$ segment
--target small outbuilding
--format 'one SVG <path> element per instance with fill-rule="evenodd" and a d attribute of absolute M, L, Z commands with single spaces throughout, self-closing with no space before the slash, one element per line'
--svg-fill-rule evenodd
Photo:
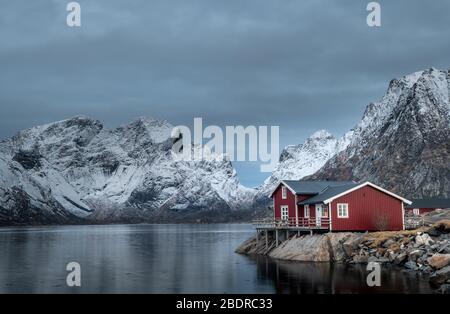
<path fill-rule="evenodd" d="M 445 198 L 431 197 L 433 198 L 412 199 L 412 204 L 405 206 L 407 214 L 414 216 L 420 216 L 439 209 L 446 209 L 450 210 L 450 199 Z"/>

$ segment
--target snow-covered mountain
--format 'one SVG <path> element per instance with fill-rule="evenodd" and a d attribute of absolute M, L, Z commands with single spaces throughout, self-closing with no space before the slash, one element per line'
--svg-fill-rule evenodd
<path fill-rule="evenodd" d="M 258 189 L 255 199 L 255 206 L 262 208 L 270 204 L 267 197 L 280 179 L 306 179 L 371 181 L 408 197 L 439 196 L 450 197 L 450 146 L 449 107 L 450 71 L 442 71 L 433 68 L 415 73 L 391 81 L 387 91 L 380 101 L 368 105 L 361 121 L 341 138 L 337 139 L 324 130 L 318 131 L 300 145 L 290 145 L 283 150 L 279 163 L 272 175 Z"/>
<path fill-rule="evenodd" d="M 173 127 L 168 122 L 142 118 L 127 125 L 108 130 L 98 121 L 84 117 L 75 118 L 36 127 L 20 132 L 12 138 L 0 142 L 0 223 L 44 223 L 77 221 L 81 219 L 98 221 L 171 220 L 201 217 L 205 211 L 212 212 L 210 220 L 223 219 L 242 208 L 248 208 L 255 191 L 241 186 L 230 161 L 214 159 L 206 161 L 176 161 L 170 152 L 174 140 L 170 137 Z"/>
<path fill-rule="evenodd" d="M 318 179 L 369 180 L 408 197 L 439 196 L 450 197 L 450 102 L 449 98 L 450 90 L 450 71 L 443 71 L 433 68 L 427 70 L 414 73 L 399 79 L 392 80 L 384 97 L 378 102 L 369 104 L 360 123 L 355 128 L 349 145 L 346 149 L 329 160 L 324 167 L 311 177 Z"/>
<path fill-rule="evenodd" d="M 244 214 L 241 209 L 262 208 L 269 206 L 268 195 L 280 179 L 293 179 L 368 180 L 408 197 L 432 196 L 436 195 L 450 197 L 450 71 L 441 71 L 433 68 L 392 80 L 384 97 L 378 102 L 369 104 L 359 124 L 338 140 L 324 130 L 316 132 L 302 144 L 288 146 L 282 151 L 278 165 L 272 175 L 256 190 L 241 186 L 231 163 L 225 160 L 176 161 L 171 154 L 173 140 L 170 135 L 173 128 L 168 122 L 142 118 L 123 126 L 108 130 L 98 121 L 84 117 L 79 117 L 32 128 L 19 133 L 11 139 L 0 141 L 0 223 L 6 224 L 128 221 L 188 221 L 200 218 L 218 221 Z"/>
<path fill-rule="evenodd" d="M 270 177 L 266 179 L 263 185 L 258 188 L 258 192 L 255 196 L 255 205 L 258 207 L 265 207 L 269 202 L 268 197 L 280 180 L 298 180 L 313 174 L 321 168 L 328 160 L 339 152 L 345 149 L 349 143 L 353 132 L 351 131 L 346 134 L 341 138 L 337 139 L 331 134 L 325 130 L 319 130 L 313 134 L 302 144 L 294 145 L 290 145 L 283 149 L 278 164 Z"/>

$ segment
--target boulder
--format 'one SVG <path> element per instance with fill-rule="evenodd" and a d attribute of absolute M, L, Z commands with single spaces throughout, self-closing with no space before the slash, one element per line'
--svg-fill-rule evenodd
<path fill-rule="evenodd" d="M 387 253 L 387 258 L 388 258 L 390 262 L 394 262 L 394 261 L 397 256 L 397 254 L 391 250 L 388 250 Z"/>
<path fill-rule="evenodd" d="M 439 253 L 446 254 L 450 254 L 450 241 L 443 241 L 440 245 L 438 251 Z"/>
<path fill-rule="evenodd" d="M 383 243 L 382 247 L 383 246 L 384 248 L 388 248 L 393 244 L 397 242 L 393 239 L 391 238 L 387 240 Z"/>
<path fill-rule="evenodd" d="M 407 258 L 407 254 L 405 253 L 401 253 L 399 254 L 395 257 L 394 262 L 397 265 L 399 265 L 403 263 Z"/>
<path fill-rule="evenodd" d="M 350 257 L 350 255 L 351 257 L 354 253 L 358 248 L 362 241 L 362 236 L 360 235 L 352 234 L 349 238 L 345 240 L 342 244 L 343 249 L 346 255 Z"/>
<path fill-rule="evenodd" d="M 407 261 L 404 265 L 407 269 L 413 270 L 417 270 L 419 268 L 417 264 L 415 262 L 411 261 Z"/>
<path fill-rule="evenodd" d="M 436 269 L 440 269 L 449 265 L 450 265 L 450 254 L 435 254 L 429 258 L 428 259 L 428 264 L 432 267 Z"/>
<path fill-rule="evenodd" d="M 433 244 L 434 242 L 428 234 L 426 233 L 420 234 L 420 233 L 416 236 L 415 241 L 415 242 L 417 246 L 421 246 L 425 245 L 425 246 Z"/>
<path fill-rule="evenodd" d="M 386 253 L 387 249 L 383 248 L 379 248 L 378 250 L 377 248 L 376 256 L 378 257 L 382 257 L 386 255 Z"/>
<path fill-rule="evenodd" d="M 399 244 L 395 242 L 391 244 L 390 244 L 388 248 L 388 250 L 393 251 L 395 253 L 396 253 L 403 249 L 404 248 L 404 244 L 400 245 Z"/>
<path fill-rule="evenodd" d="M 269 254 L 270 257 L 285 260 L 316 262 L 330 262 L 332 259 L 332 255 L 330 251 L 331 244 L 330 246 L 328 235 L 307 235 L 298 237 L 285 241 L 272 250 Z"/>
<path fill-rule="evenodd" d="M 351 233 L 331 233 L 327 234 L 329 241 L 329 242 L 331 246 L 331 250 L 332 260 L 335 262 L 341 262 L 345 261 L 348 257 L 351 257 L 351 255 L 348 255 L 344 249 L 343 244 L 345 242 L 351 238 L 355 238 L 355 235 Z M 360 237 L 359 234 L 358 237 Z"/>
<path fill-rule="evenodd" d="M 422 272 L 429 274 L 433 272 L 433 271 L 432 267 L 428 266 L 424 266 L 422 269 Z"/>
<path fill-rule="evenodd" d="M 416 249 L 418 250 L 414 250 L 409 253 L 409 260 L 415 262 L 417 262 L 418 258 L 422 256 L 424 252 L 422 250 Z"/>
<path fill-rule="evenodd" d="M 353 262 L 359 264 L 363 264 L 368 263 L 369 258 L 368 255 L 362 254 L 358 254 L 353 257 Z"/>
<path fill-rule="evenodd" d="M 450 279 L 450 266 L 447 266 L 437 271 L 431 275 L 429 279 L 430 283 L 436 286 L 443 284 L 449 279 Z"/>

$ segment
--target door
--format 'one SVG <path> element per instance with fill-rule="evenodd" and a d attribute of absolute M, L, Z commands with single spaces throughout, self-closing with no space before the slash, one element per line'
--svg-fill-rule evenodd
<path fill-rule="evenodd" d="M 323 210 L 323 205 L 321 204 L 317 204 L 315 205 L 316 211 L 316 226 L 320 227 L 321 225 L 321 221 Z"/>
<path fill-rule="evenodd" d="M 289 211 L 288 206 L 281 206 L 281 220 L 283 221 L 287 221 L 289 218 Z"/>

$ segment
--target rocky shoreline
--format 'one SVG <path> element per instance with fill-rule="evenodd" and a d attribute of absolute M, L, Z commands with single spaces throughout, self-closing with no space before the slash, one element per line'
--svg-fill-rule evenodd
<path fill-rule="evenodd" d="M 250 255 L 267 255 L 275 259 L 309 262 L 323 262 L 346 263 L 350 264 L 376 262 L 384 264 L 392 264 L 400 266 L 409 271 L 415 271 L 429 274 L 430 285 L 438 293 L 450 294 L 450 220 L 442 220 L 428 227 L 412 230 L 393 232 L 354 233 L 330 233 L 318 235 L 293 235 L 277 246 L 275 244 L 275 239 L 269 237 L 267 248 L 266 242 L 261 239 L 257 241 L 256 236 L 252 237 L 239 246 L 235 252 Z"/>

